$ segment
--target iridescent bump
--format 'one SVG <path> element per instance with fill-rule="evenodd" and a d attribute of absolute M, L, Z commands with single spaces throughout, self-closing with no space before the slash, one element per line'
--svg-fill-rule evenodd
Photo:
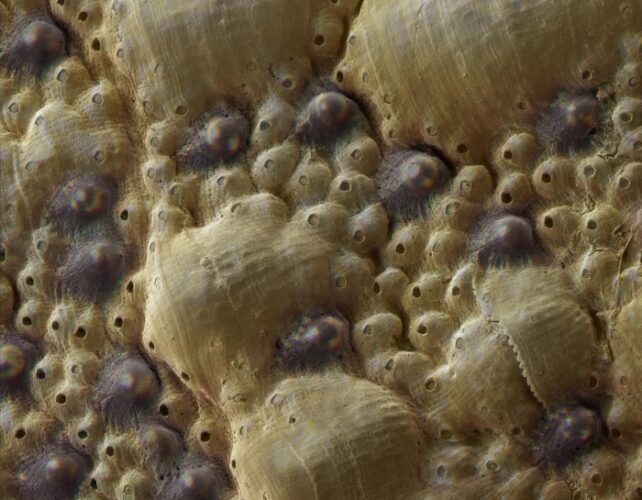
<path fill-rule="evenodd" d="M 278 341 L 277 345 L 278 355 L 285 367 L 290 369 L 317 368 L 332 361 L 349 347 L 349 325 L 346 319 L 338 312 L 318 317 L 298 327 L 296 331 Z"/>
<path fill-rule="evenodd" d="M 35 346 L 20 337 L 11 335 L 4 338 L 0 338 L 0 396 L 4 394 L 17 392 L 26 389 L 29 382 L 29 373 L 33 365 L 37 358 L 38 352 Z"/>
<path fill-rule="evenodd" d="M 587 143 L 589 135 L 597 127 L 597 101 L 594 96 L 588 93 L 563 94 L 548 108 L 542 114 L 536 125 L 537 138 L 541 145 L 558 152 L 566 152 L 579 149 Z"/>
<path fill-rule="evenodd" d="M 160 386 L 157 376 L 147 363 L 138 354 L 132 354 L 112 361 L 104 370 L 99 381 L 97 393 L 100 410 L 105 420 L 111 424 L 123 426 L 133 423 L 141 413 L 150 408 L 156 400 L 160 391 Z"/>
<path fill-rule="evenodd" d="M 159 422 L 148 422 L 140 428 L 137 437 L 137 442 L 143 452 L 144 460 L 153 471 L 158 475 L 162 475 L 167 469 L 171 467 L 183 448 L 183 444 L 181 436 L 174 430 Z"/>
<path fill-rule="evenodd" d="M 124 273 L 126 264 L 125 248 L 120 243 L 109 241 L 102 241 L 93 243 L 82 244 L 72 248 L 64 265 L 58 272 L 58 283 L 61 291 L 76 296 L 91 299 L 103 296 L 112 290 Z"/>
<path fill-rule="evenodd" d="M 603 436 L 601 419 L 596 412 L 586 407 L 577 405 L 559 407 L 549 413 L 536 433 L 535 442 L 534 458 L 536 463 L 551 466 L 555 468 L 562 468 L 580 454 L 599 442 Z"/>
<path fill-rule="evenodd" d="M 21 487 L 21 498 L 45 500 L 59 500 L 74 499 L 86 473 L 91 467 L 91 460 L 87 457 L 80 454 L 70 447 L 65 447 L 46 453 L 31 461 L 19 475 Z"/>
<path fill-rule="evenodd" d="M 0 59 L 3 64 L 13 71 L 19 71 L 29 74 L 39 75 L 65 54 L 65 38 L 63 32 L 53 23 L 42 20 L 35 20 L 22 27 L 10 44 L 3 50 Z"/>
<path fill-rule="evenodd" d="M 218 500 L 221 496 L 221 492 L 225 487 L 227 482 L 223 471 L 218 467 L 212 464 L 205 464 L 201 465 L 194 464 L 180 468 L 180 473 L 166 481 L 157 498 L 160 500 L 172 500 L 176 499 L 189 500 Z"/>
<path fill-rule="evenodd" d="M 450 172 L 444 163 L 435 156 L 420 152 L 405 152 L 391 157 L 384 170 L 376 179 L 379 196 L 388 212 L 392 214 L 410 218 L 419 214 L 427 201 L 447 183 L 450 178 Z"/>
<path fill-rule="evenodd" d="M 298 133 L 302 139 L 308 142 L 319 143 L 324 143 L 336 138 L 355 123 L 357 107 L 353 101 L 340 93 L 331 91 L 319 94 L 311 100 L 307 108 L 304 120 L 300 125 Z"/>
<path fill-rule="evenodd" d="M 250 129 L 247 119 L 237 112 L 229 110 L 224 112 L 218 111 L 214 114 L 209 114 L 198 120 L 193 129 L 188 135 L 188 139 L 177 155 L 179 162 L 189 168 L 202 169 L 232 160 L 245 149 L 248 143 Z"/>
<path fill-rule="evenodd" d="M 226 161 L 231 159 L 243 149 L 247 143 L 249 132 L 249 126 L 247 120 L 243 117 L 239 116 L 223 117 L 212 118 L 206 125 L 202 135 L 203 139 L 202 150 L 203 154 L 209 159 L 215 162 L 220 161 Z"/>
<path fill-rule="evenodd" d="M 530 255 L 535 245 L 533 230 L 531 224 L 524 218 L 512 215 L 506 215 L 494 221 L 482 231 L 481 242 L 477 252 L 477 260 L 484 265 L 500 265 L 512 262 L 520 262 L 526 260 Z"/>
<path fill-rule="evenodd" d="M 69 181 L 54 197 L 50 211 L 49 218 L 57 229 L 74 228 L 97 219 L 109 212 L 111 208 L 114 195 L 112 186 L 102 178 L 91 176 Z"/>

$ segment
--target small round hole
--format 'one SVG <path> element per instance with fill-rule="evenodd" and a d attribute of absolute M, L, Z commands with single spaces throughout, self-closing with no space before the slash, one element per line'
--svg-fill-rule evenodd
<path fill-rule="evenodd" d="M 134 288 L 134 285 L 132 281 L 129 281 L 126 287 L 127 292 L 132 293 Z"/>
<path fill-rule="evenodd" d="M 381 287 L 379 283 L 375 281 L 373 285 L 373 290 L 375 294 L 380 294 L 381 292 Z"/>
<path fill-rule="evenodd" d="M 163 404 L 162 403 L 159 407 L 159 413 L 163 416 L 168 416 L 169 414 L 169 409 L 167 405 Z"/>
<path fill-rule="evenodd" d="M 231 466 L 234 470 L 235 469 L 237 464 L 236 465 L 236 460 L 232 460 L 231 462 Z"/>
<path fill-rule="evenodd" d="M 88 437 L 88 433 L 86 430 L 82 429 L 78 431 L 78 436 L 79 438 L 84 440 L 85 439 Z"/>
<path fill-rule="evenodd" d="M 75 336 L 79 338 L 83 338 L 85 337 L 87 332 L 86 331 L 83 327 L 78 327 L 75 333 Z"/>
<path fill-rule="evenodd" d="M 426 326 L 422 324 L 420 324 L 417 328 L 417 333 L 421 335 L 426 335 L 428 331 Z"/>
<path fill-rule="evenodd" d="M 211 438 L 210 432 L 204 431 L 200 433 L 200 441 L 203 442 L 208 442 Z"/>
<path fill-rule="evenodd" d="M 360 242 L 364 241 L 365 237 L 364 233 L 362 231 L 358 230 L 354 233 L 354 235 L 353 237 L 356 242 Z"/>
<path fill-rule="evenodd" d="M 17 430 L 16 428 L 14 435 L 17 439 L 21 439 L 25 437 L 26 436 L 26 432 L 24 428 L 18 428 Z"/>
<path fill-rule="evenodd" d="M 30 326 L 32 325 L 32 321 L 30 317 L 26 316 L 22 318 L 22 324 L 26 326 Z"/>
<path fill-rule="evenodd" d="M 259 124 L 259 128 L 261 131 L 265 131 L 269 129 L 270 129 L 271 125 L 268 121 L 262 120 Z"/>
<path fill-rule="evenodd" d="M 92 42 L 91 47 L 93 50 L 98 51 L 100 50 L 101 44 L 100 46 L 100 42 L 98 39 L 94 39 Z"/>
<path fill-rule="evenodd" d="M 445 477 L 446 473 L 446 467 L 442 465 L 441 465 L 437 467 L 436 472 L 438 477 Z"/>
<path fill-rule="evenodd" d="M 385 367 L 386 370 L 390 371 L 394 367 L 394 363 L 393 359 L 389 359 L 386 364 Z"/>
<path fill-rule="evenodd" d="M 40 380 L 42 380 L 46 378 L 46 373 L 43 369 L 39 368 L 36 371 L 36 378 Z"/>
<path fill-rule="evenodd" d="M 325 42 L 325 37 L 322 35 L 316 35 L 314 39 L 314 44 L 318 46 L 320 46 L 324 44 Z"/>
<path fill-rule="evenodd" d="M 97 482 L 95 478 L 92 478 L 90 481 L 90 487 L 93 489 L 97 489 L 98 487 Z"/>
<path fill-rule="evenodd" d="M 418 298 L 422 296 L 422 293 L 420 288 L 418 287 L 413 287 L 412 292 L 412 296 L 416 298 Z"/>
<path fill-rule="evenodd" d="M 185 382 L 189 382 L 190 380 L 190 378 L 188 374 L 184 372 L 181 373 L 181 377 Z"/>
<path fill-rule="evenodd" d="M 460 154 L 464 154 L 468 151 L 468 147 L 464 144 L 458 144 L 456 148 L 456 152 Z"/>
<path fill-rule="evenodd" d="M 124 221 L 128 220 L 129 215 L 128 210 L 124 210 L 120 212 L 120 219 Z"/>
<path fill-rule="evenodd" d="M 453 436 L 452 432 L 446 429 L 442 429 L 440 432 L 440 435 L 442 439 L 446 440 L 450 440 Z"/>
<path fill-rule="evenodd" d="M 452 295 L 455 296 L 456 296 L 460 295 L 461 291 L 459 287 L 455 286 L 454 286 L 451 291 Z"/>
<path fill-rule="evenodd" d="M 26 276 L 25 283 L 29 286 L 33 286 L 35 283 L 33 277 L 29 276 L 27 278 Z"/>
<path fill-rule="evenodd" d="M 288 89 L 293 87 L 293 82 L 290 78 L 286 78 L 282 81 L 282 85 L 284 88 L 288 88 Z"/>
<path fill-rule="evenodd" d="M 291 424 L 296 423 L 296 417 L 292 416 L 290 416 L 288 422 Z"/>
<path fill-rule="evenodd" d="M 155 347 L 154 343 L 150 341 L 148 344 L 148 346 L 150 350 L 154 350 L 155 348 Z"/>
<path fill-rule="evenodd" d="M 51 324 L 51 326 L 52 330 L 57 331 L 59 328 L 59 322 L 57 321 L 53 321 Z"/>
<path fill-rule="evenodd" d="M 432 378 L 428 378 L 424 383 L 425 388 L 429 391 L 432 391 L 436 389 L 436 383 L 434 379 Z"/>
<path fill-rule="evenodd" d="M 117 328 L 121 328 L 123 325 L 123 319 L 120 317 L 116 317 L 114 321 L 114 326 Z"/>
<path fill-rule="evenodd" d="M 544 221 L 544 226 L 548 228 L 552 228 L 554 224 L 552 217 L 548 216 L 545 216 Z"/>
<path fill-rule="evenodd" d="M 115 451 L 113 447 L 113 446 L 109 445 L 111 446 L 107 446 L 105 450 L 105 454 L 110 457 L 114 455 Z"/>
<path fill-rule="evenodd" d="M 487 463 L 486 461 L 486 466 L 487 470 L 492 471 L 494 471 L 493 472 L 498 470 L 498 464 L 492 461 L 488 461 Z"/>
<path fill-rule="evenodd" d="M 339 186 L 339 189 L 343 191 L 349 191 L 351 187 L 350 182 L 345 180 L 341 182 Z"/>
<path fill-rule="evenodd" d="M 86 21 L 88 17 L 88 13 L 83 11 L 81 12 L 80 12 L 78 16 L 78 20 L 82 21 Z"/>
<path fill-rule="evenodd" d="M 589 178 L 594 176 L 595 174 L 595 170 L 593 166 L 591 165 L 586 165 L 583 169 L 583 174 L 587 177 Z"/>
<path fill-rule="evenodd" d="M 315 214 L 311 214 L 307 219 L 308 223 L 313 226 L 314 226 L 318 225 L 319 219 L 319 217 Z"/>
<path fill-rule="evenodd" d="M 581 78 L 584 80 L 590 80 L 592 77 L 592 72 L 588 70 L 584 70 L 581 74 Z"/>
<path fill-rule="evenodd" d="M 592 375 L 589 379 L 589 386 L 592 388 L 596 388 L 598 385 L 598 381 L 597 377 L 593 376 Z"/>
<path fill-rule="evenodd" d="M 630 180 L 625 177 L 620 177 L 618 181 L 618 187 L 621 189 L 627 189 L 630 185 Z"/>
<path fill-rule="evenodd" d="M 180 115 L 184 115 L 187 111 L 187 108 L 183 105 L 178 105 L 175 110 L 176 114 Z"/>
<path fill-rule="evenodd" d="M 521 428 L 516 426 L 511 429 L 511 433 L 513 436 L 517 436 L 522 434 L 522 430 Z"/>
<path fill-rule="evenodd" d="M 335 286 L 338 288 L 344 288 L 346 285 L 346 280 L 344 277 L 340 276 L 341 277 L 337 277 L 335 281 Z"/>
<path fill-rule="evenodd" d="M 600 474 L 596 473 L 597 474 L 593 474 L 591 478 L 591 482 L 594 484 L 601 484 L 602 482 L 602 478 Z"/>
<path fill-rule="evenodd" d="M 597 223 L 596 221 L 591 219 L 587 221 L 587 226 L 586 226 L 588 229 L 593 230 L 597 229 Z"/>
<path fill-rule="evenodd" d="M 512 202 L 512 198 L 511 194 L 507 192 L 503 192 L 500 197 L 503 204 L 509 204 Z"/>
<path fill-rule="evenodd" d="M 628 123 L 632 121 L 633 117 L 630 112 L 623 112 L 619 114 L 619 120 L 625 123 Z"/>
<path fill-rule="evenodd" d="M 513 155 L 511 151 L 509 150 L 505 150 L 503 153 L 503 158 L 507 160 L 508 160 L 512 159 Z"/>
<path fill-rule="evenodd" d="M 344 76 L 342 71 L 337 71 L 336 76 L 336 80 L 338 83 L 342 83 L 344 79 Z"/>
<path fill-rule="evenodd" d="M 400 243 L 396 245 L 395 249 L 396 253 L 401 254 L 405 253 L 405 248 L 403 244 Z"/>
<path fill-rule="evenodd" d="M 552 179 L 551 180 L 551 175 L 548 173 L 543 173 L 541 177 L 541 181 L 544 183 L 550 183 Z"/>
<path fill-rule="evenodd" d="M 61 393 L 59 394 L 57 394 L 55 398 L 56 403 L 61 404 L 65 404 L 66 402 L 66 395 Z"/>

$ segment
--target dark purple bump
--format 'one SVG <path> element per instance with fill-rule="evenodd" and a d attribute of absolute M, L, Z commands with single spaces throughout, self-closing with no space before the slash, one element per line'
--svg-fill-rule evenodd
<path fill-rule="evenodd" d="M 395 156 L 388 161 L 384 171 L 376 180 L 379 195 L 386 209 L 392 214 L 410 218 L 417 216 L 435 193 L 439 192 L 450 179 L 450 173 L 447 167 L 438 157 L 421 152 L 404 152 L 403 154 Z"/>
<path fill-rule="evenodd" d="M 337 92 L 332 91 L 320 94 L 313 98 L 307 106 L 303 122 L 299 126 L 298 135 L 306 142 L 323 144 L 335 139 L 353 125 L 356 121 L 358 107 L 351 99 Z"/>
<path fill-rule="evenodd" d="M 247 144 L 249 133 L 249 125 L 246 119 L 241 116 L 218 116 L 209 120 L 206 124 L 200 135 L 201 147 L 201 151 L 204 156 L 213 162 L 226 161 L 230 160 L 236 156 Z"/>
<path fill-rule="evenodd" d="M 85 223 L 93 221 L 108 213 L 111 209 L 114 197 L 113 186 L 102 178 L 93 176 L 89 176 L 70 181 L 62 187 L 54 197 L 49 214 L 49 218 L 56 229 L 64 229 L 75 228 Z"/>
<path fill-rule="evenodd" d="M 64 34 L 56 25 L 51 22 L 43 20 L 34 20 L 22 27 L 15 36 L 13 40 L 2 53 L 1 58 L 3 64 L 13 71 L 19 71 L 29 74 L 39 75 L 64 55 L 66 51 L 66 46 Z"/>
<path fill-rule="evenodd" d="M 602 423 L 598 414 L 591 409 L 578 405 L 567 405 L 555 409 L 548 413 L 536 433 L 534 444 L 534 458 L 536 463 L 551 466 L 558 469 L 562 468 L 582 453 L 598 443 L 602 438 Z"/>
<path fill-rule="evenodd" d="M 531 253 L 535 245 L 533 232 L 531 224 L 524 218 L 512 215 L 506 215 L 492 222 L 482 233 L 482 242 L 477 254 L 478 261 L 484 265 L 498 265 L 525 260 Z"/>
<path fill-rule="evenodd" d="M 131 354 L 109 362 L 101 375 L 98 385 L 97 394 L 100 410 L 105 420 L 113 425 L 124 426 L 129 425 L 136 421 L 142 413 L 150 409 L 154 404 L 160 392 L 160 386 L 157 376 L 148 364 L 137 354 Z"/>
<path fill-rule="evenodd" d="M 91 466 L 91 460 L 87 457 L 78 453 L 70 447 L 66 446 L 49 451 L 30 461 L 20 474 L 21 492 L 21 498 L 44 500 L 59 500 L 74 499 L 85 476 Z"/>
<path fill-rule="evenodd" d="M 163 423 L 154 421 L 147 421 L 139 430 L 137 436 L 137 442 L 143 453 L 144 460 L 153 471 L 158 475 L 165 473 L 172 465 L 184 448 L 183 441 L 180 434 Z"/>
<path fill-rule="evenodd" d="M 67 260 L 58 272 L 58 282 L 61 292 L 89 299 L 100 297 L 113 290 L 124 274 L 126 266 L 126 256 L 124 247 L 120 242 L 106 241 L 101 241 L 77 245 L 70 250 Z"/>
<path fill-rule="evenodd" d="M 10 335 L 0 338 L 0 395 L 19 392 L 27 389 L 29 382 L 29 374 L 38 356 L 38 350 L 34 345 L 22 338 L 16 335 Z"/>
<path fill-rule="evenodd" d="M 558 152 L 567 152 L 579 149 L 585 145 L 591 132 L 596 128 L 598 119 L 597 112 L 597 101 L 593 95 L 588 93 L 578 93 L 574 94 L 565 94 L 560 97 L 542 113 L 536 125 L 536 130 L 538 141 L 542 146 L 548 147 Z"/>

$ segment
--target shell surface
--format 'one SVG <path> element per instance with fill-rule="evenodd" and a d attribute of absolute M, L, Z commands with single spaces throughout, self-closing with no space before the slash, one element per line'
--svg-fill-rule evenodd
<path fill-rule="evenodd" d="M 222 500 L 496 498 L 637 498 L 641 489 L 642 397 L 639 335 L 642 239 L 642 6 L 635 0 L 448 1 L 306 0 L 162 0 L 101 2 L 0 0 L 0 498 L 217 498 Z"/>

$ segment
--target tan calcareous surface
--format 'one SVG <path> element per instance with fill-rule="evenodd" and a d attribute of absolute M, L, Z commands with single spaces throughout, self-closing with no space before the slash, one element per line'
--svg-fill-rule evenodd
<path fill-rule="evenodd" d="M 304 0 L 172 1 L 0 0 L 0 498 L 327 500 L 642 498 L 642 231 L 642 3 L 633 0 L 451 1 Z"/>

